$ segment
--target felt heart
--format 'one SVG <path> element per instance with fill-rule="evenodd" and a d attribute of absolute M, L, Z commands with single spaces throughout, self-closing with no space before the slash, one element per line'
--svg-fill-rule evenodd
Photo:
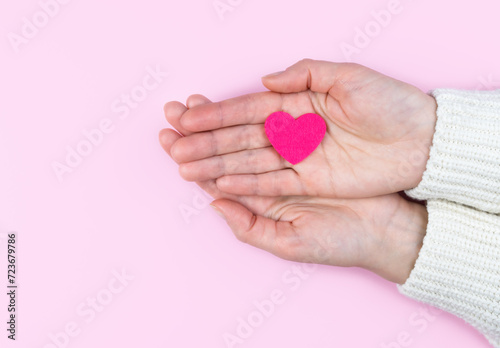
<path fill-rule="evenodd" d="M 289 162 L 295 165 L 309 156 L 317 147 L 321 143 L 326 131 L 326 124 L 322 117 L 316 114 L 311 113 L 305 114 L 295 119 L 290 114 L 281 111 L 272 113 L 266 120 L 265 125 L 265 131 L 268 138 L 272 145 L 279 154 Z"/>

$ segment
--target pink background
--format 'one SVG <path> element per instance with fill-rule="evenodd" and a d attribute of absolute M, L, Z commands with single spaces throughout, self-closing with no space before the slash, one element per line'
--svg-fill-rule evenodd
<path fill-rule="evenodd" d="M 184 101 L 190 93 L 202 93 L 215 100 L 263 90 L 259 76 L 283 69 L 304 57 L 336 61 L 353 60 L 427 90 L 438 87 L 493 89 L 500 86 L 498 1 L 477 0 L 473 2 L 401 0 L 396 14 L 381 25 L 374 25 L 373 13 L 390 8 L 392 0 L 358 1 L 221 0 L 232 9 L 219 17 L 212 0 L 174 1 L 74 1 L 46 8 L 53 16 L 42 15 L 38 0 L 3 1 L 0 13 L 1 32 L 0 101 L 0 280 L 2 293 L 6 292 L 5 233 L 18 232 L 18 341 L 6 340 L 7 296 L 0 297 L 0 347 L 55 347 L 49 335 L 57 336 L 60 347 L 226 347 L 224 333 L 236 334 L 239 316 L 245 320 L 256 310 L 254 301 L 266 301 L 274 290 L 283 292 L 282 302 L 238 347 L 489 347 L 485 339 L 463 321 L 448 314 L 426 316 L 419 313 L 425 307 L 399 294 L 395 286 L 365 271 L 321 266 L 310 272 L 302 270 L 303 279 L 290 273 L 295 265 L 238 242 L 223 221 L 207 205 L 191 184 L 178 177 L 177 168 L 158 145 L 157 132 L 167 126 L 161 106 L 170 99 Z M 86 139 L 82 132 L 94 129 L 106 118 L 113 128 L 74 169 L 59 181 L 52 167 L 54 161 L 64 163 L 68 151 Z M 340 45 L 353 44 L 357 29 L 371 33 L 370 43 L 348 58 Z M 134 92 L 140 100 L 125 119 L 119 117 L 120 95 Z M 141 86 L 149 67 L 170 73 L 146 92 Z M 18 45 L 11 43 L 13 35 L 21 35 L 25 17 L 41 28 Z M 114 280 L 113 269 L 134 276 L 124 286 Z M 97 296 L 100 312 L 90 309 L 86 299 Z M 61 335 L 68 323 L 73 337 Z M 180 208 L 196 213 L 186 219 Z"/>

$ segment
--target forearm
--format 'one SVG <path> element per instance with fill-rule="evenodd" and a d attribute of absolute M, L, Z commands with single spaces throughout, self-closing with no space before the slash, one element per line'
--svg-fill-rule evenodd
<path fill-rule="evenodd" d="M 417 187 L 406 192 L 410 196 L 421 200 L 436 199 L 444 199 L 476 208 L 491 213 L 500 213 L 500 91 L 468 91 L 440 89 L 431 92 L 437 101 L 437 121 L 430 154 L 422 180 Z"/>
<path fill-rule="evenodd" d="M 482 332 L 494 346 L 500 347 L 500 231 L 500 216 L 488 213 L 443 200 L 430 200 L 428 204 L 429 219 L 425 238 L 414 268 L 405 284 L 399 287 L 400 292 L 419 301 L 428 303 L 461 317 Z"/>
<path fill-rule="evenodd" d="M 438 103 L 436 128 L 429 157 L 422 180 L 417 187 L 406 192 L 411 197 L 427 201 L 428 217 L 427 231 L 415 266 L 406 282 L 399 288 L 402 293 L 420 301 L 428 303 L 459 316 L 480 330 L 496 347 L 500 347 L 500 224 L 500 139 L 500 91 L 483 92 L 450 90 L 437 90 L 432 93 Z"/>

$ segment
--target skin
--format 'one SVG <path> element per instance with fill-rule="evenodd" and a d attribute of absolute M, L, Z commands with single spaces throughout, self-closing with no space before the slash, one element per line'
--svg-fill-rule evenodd
<path fill-rule="evenodd" d="M 180 176 L 189 181 L 205 181 L 214 179 L 219 190 L 232 194 L 268 196 L 303 195 L 339 198 L 362 198 L 388 194 L 416 187 L 421 180 L 428 157 L 436 120 L 436 104 L 435 99 L 412 86 L 356 64 L 340 64 L 320 61 L 302 60 L 282 73 L 264 77 L 263 82 L 269 92 L 246 95 L 216 103 L 208 103 L 187 109 L 177 123 L 187 132 L 184 137 L 172 145 L 171 155 L 179 165 Z M 270 145 L 264 131 L 265 118 L 279 109 L 297 117 L 305 113 L 316 113 L 322 116 L 327 124 L 327 132 L 321 144 L 310 156 L 294 166 L 282 158 Z"/>
<path fill-rule="evenodd" d="M 234 125 L 218 121 L 221 128 L 207 132 L 206 128 L 215 126 L 207 111 L 222 108 L 201 95 L 194 95 L 187 99 L 186 106 L 178 102 L 167 103 L 164 109 L 167 120 L 177 131 L 165 129 L 160 132 L 160 142 L 165 151 L 180 165 L 181 174 L 197 180 L 198 184 L 216 199 L 211 205 L 224 217 L 238 239 L 288 260 L 349 267 L 353 266 L 365 268 L 390 281 L 402 284 L 406 281 L 413 267 L 422 243 L 427 223 L 427 212 L 423 206 L 405 200 L 396 193 L 376 197 L 359 199 L 336 199 L 308 195 L 297 196 L 250 195 L 227 193 L 235 190 L 222 190 L 217 176 L 199 176 L 198 167 L 183 167 L 183 159 L 192 156 L 205 156 L 218 147 L 213 144 L 216 131 L 227 133 L 216 140 L 227 141 L 219 144 L 235 151 L 234 141 L 224 140 L 228 132 L 234 139 Z M 266 139 L 259 138 L 258 131 L 246 130 L 248 138 L 238 137 L 243 144 L 264 143 Z M 243 105 L 233 105 L 231 110 L 246 110 L 252 106 L 244 105 L 246 96 L 229 102 Z M 182 121 L 194 116 L 188 115 L 203 115 L 202 120 L 198 120 L 199 128 L 194 127 L 191 121 Z M 262 162 L 267 161 L 266 157 L 259 156 Z"/>

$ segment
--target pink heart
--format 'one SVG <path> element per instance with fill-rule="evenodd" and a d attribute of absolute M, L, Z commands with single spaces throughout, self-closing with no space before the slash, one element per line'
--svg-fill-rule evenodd
<path fill-rule="evenodd" d="M 326 132 L 326 124 L 322 117 L 316 114 L 311 113 L 305 114 L 295 119 L 290 114 L 281 111 L 272 113 L 266 120 L 265 125 L 265 131 L 268 138 L 272 145 L 279 154 L 289 162 L 295 165 L 309 156 L 318 146 L 321 142 Z"/>

